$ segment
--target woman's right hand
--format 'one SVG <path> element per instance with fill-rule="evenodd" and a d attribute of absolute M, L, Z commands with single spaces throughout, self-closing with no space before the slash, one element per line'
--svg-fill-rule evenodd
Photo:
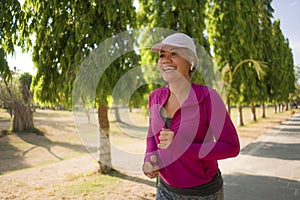
<path fill-rule="evenodd" d="M 150 156 L 150 161 L 146 161 L 143 166 L 143 168 L 142 168 L 145 175 L 151 179 L 156 178 L 154 177 L 158 176 L 159 172 L 159 170 L 158 172 L 159 167 L 157 163 L 157 157 L 155 155 L 151 155 L 153 156 Z"/>

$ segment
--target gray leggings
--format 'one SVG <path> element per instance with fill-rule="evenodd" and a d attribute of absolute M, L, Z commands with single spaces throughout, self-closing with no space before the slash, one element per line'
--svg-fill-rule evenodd
<path fill-rule="evenodd" d="M 193 196 L 179 195 L 168 190 L 166 190 L 168 189 L 161 184 L 159 182 L 157 188 L 156 200 L 224 200 L 224 192 L 223 187 L 217 192 L 214 194 L 206 196 Z"/>

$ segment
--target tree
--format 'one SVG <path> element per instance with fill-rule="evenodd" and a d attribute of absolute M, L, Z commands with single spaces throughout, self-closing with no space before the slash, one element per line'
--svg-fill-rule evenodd
<path fill-rule="evenodd" d="M 277 104 L 281 105 L 284 102 L 288 100 L 289 93 L 293 93 L 294 89 L 295 76 L 293 66 L 293 57 L 287 41 L 282 33 L 280 26 L 280 20 L 276 19 L 273 23 L 272 30 L 274 41 L 274 47 L 277 47 L 272 49 L 272 55 L 271 68 L 270 70 L 274 73 L 270 73 L 267 84 L 269 96 L 271 101 L 275 104 L 274 111 L 276 114 L 277 110 Z M 279 107 L 280 112 L 281 107 Z"/>
<path fill-rule="evenodd" d="M 261 80 L 265 74 L 266 63 L 265 63 L 251 59 L 246 59 L 237 64 L 233 69 L 233 71 L 230 71 L 230 69 L 229 65 L 226 65 L 222 70 L 222 75 L 225 85 L 227 92 L 227 99 L 230 94 L 232 82 L 234 79 L 235 75 L 240 68 L 240 67 L 245 66 L 249 67 L 253 67 L 259 79 Z M 251 63 L 254 65 L 245 65 L 245 63 Z M 230 112 L 230 106 L 228 106 L 228 112 Z"/>
<path fill-rule="evenodd" d="M 285 104 L 285 110 L 287 111 L 289 107 L 288 105 L 289 105 L 290 100 L 289 98 L 292 93 L 294 93 L 295 89 L 296 89 L 295 85 L 296 79 L 294 69 L 294 64 L 292 50 L 290 47 L 289 42 L 290 41 L 286 38 L 284 41 L 284 52 L 283 57 L 286 59 L 283 59 L 283 64 L 285 69 L 284 72 L 284 81 L 281 81 L 281 86 L 283 89 L 283 93 L 282 100 Z"/>
<path fill-rule="evenodd" d="M 263 76 L 267 67 L 267 63 L 261 61 L 264 61 L 264 57 L 262 55 L 262 50 L 261 43 L 263 42 L 261 39 L 262 31 L 262 27 L 261 23 L 263 14 L 263 7 L 266 5 L 261 6 L 261 4 L 267 3 L 262 0 L 256 1 L 247 1 L 241 2 L 241 15 L 242 19 L 246 22 L 245 31 L 245 43 L 241 49 L 242 49 L 241 53 L 245 59 L 247 57 L 261 62 L 252 62 L 248 63 L 249 67 L 243 69 L 247 70 L 243 76 L 245 88 L 240 94 L 243 95 L 244 103 L 251 106 L 251 118 L 254 123 L 257 119 L 256 114 L 256 105 L 265 99 L 267 93 L 263 83 Z M 261 69 L 257 70 L 259 66 Z"/>
<path fill-rule="evenodd" d="M 263 110 L 264 111 L 264 102 L 269 101 L 270 73 L 272 78 L 278 71 L 274 70 L 273 63 L 273 56 L 277 54 L 271 51 L 275 48 L 274 39 L 272 20 L 272 15 L 273 9 L 271 6 L 271 0 L 247 1 L 228 1 L 210 0 L 208 6 L 208 17 L 207 21 L 209 40 L 213 47 L 216 65 L 219 71 L 229 67 L 231 73 L 235 71 L 235 67 L 246 60 L 251 60 L 259 62 L 267 75 L 263 80 L 258 72 L 255 62 L 247 62 L 243 64 L 246 67 L 241 68 L 236 72 L 228 90 L 226 101 L 229 112 L 231 103 L 237 104 L 239 112 L 238 124 L 243 126 L 242 113 L 242 105 L 251 105 L 252 114 L 252 118 L 255 122 L 256 118 L 255 107 L 257 103 L 261 103 Z M 261 114 L 265 117 L 265 111 Z"/>
<path fill-rule="evenodd" d="M 32 80 L 32 76 L 28 73 L 25 73 L 21 75 L 19 79 L 20 83 L 20 90 L 22 98 L 21 97 L 21 102 L 14 102 L 14 110 L 13 115 L 14 113 L 13 126 L 13 130 L 17 131 L 28 130 L 33 130 L 34 128 L 33 116 L 33 112 L 31 107 L 33 94 L 30 90 L 30 88 Z"/>
<path fill-rule="evenodd" d="M 296 80 L 295 85 L 296 88 L 294 93 L 290 95 L 291 105 L 292 103 L 292 105 L 296 103 L 297 106 L 300 105 L 300 67 L 299 65 L 295 65 L 297 66 L 294 66 L 295 76 Z"/>
<path fill-rule="evenodd" d="M 12 126 L 12 130 L 16 132 L 23 131 L 30 131 L 34 130 L 33 116 L 33 112 L 31 108 L 32 93 L 30 90 L 30 88 L 32 77 L 29 73 L 23 73 L 19 78 L 15 77 L 19 74 L 14 74 L 12 81 L 7 81 L 6 79 L 2 79 L 4 87 L 1 90 L 1 95 L 0 99 L 8 106 L 8 108 L 12 110 L 13 120 Z"/>
<path fill-rule="evenodd" d="M 22 98 L 19 98 L 14 92 L 11 87 L 15 84 L 16 80 L 11 78 L 13 78 L 6 59 L 7 55 L 14 53 L 14 49 L 16 45 L 22 45 L 21 39 L 19 35 L 18 28 L 19 28 L 24 15 L 21 9 L 21 6 L 18 0 L 9 0 L 5 1 L 1 1 L 0 6 L 1 15 L 0 26 L 0 76 L 2 80 L 5 87 L 6 97 L 3 94 L 2 99 L 13 111 L 13 131 L 33 130 L 34 126 L 33 121 L 33 116 L 30 107 L 31 96 L 30 89 L 30 83 L 25 83 L 23 78 L 29 77 L 29 75 L 27 74 L 22 75 L 22 87 L 23 85 L 22 94 Z"/>
<path fill-rule="evenodd" d="M 272 58 L 272 53 L 271 49 L 275 48 L 273 42 L 274 40 L 272 34 L 272 24 L 273 14 L 274 10 L 271 5 L 272 0 L 262 0 L 257 2 L 257 6 L 259 10 L 260 15 L 259 16 L 259 23 L 260 29 L 259 33 L 257 37 L 259 42 L 257 44 L 259 48 L 258 51 L 258 60 L 260 60 L 266 62 L 269 66 L 265 70 L 265 71 L 268 76 L 266 77 L 261 81 L 257 82 L 259 85 L 260 90 L 262 94 L 260 96 L 259 101 L 261 105 L 261 117 L 264 118 L 266 117 L 265 107 L 265 103 L 270 101 L 267 88 L 267 82 L 270 77 L 270 74 L 275 72 L 271 70 Z"/>
<path fill-rule="evenodd" d="M 0 76 L 0 91 L 1 95 L 0 97 L 1 107 L 5 108 L 9 114 L 12 119 L 13 117 L 13 98 L 10 97 L 9 91 L 13 93 L 13 97 L 21 96 L 17 94 L 19 90 L 18 85 L 17 86 L 18 81 L 16 77 L 12 75 L 10 81 L 7 81 L 4 77 Z"/>
<path fill-rule="evenodd" d="M 296 108 L 300 105 L 300 86 L 299 82 L 296 82 L 295 84 L 295 88 L 296 88 L 294 92 L 295 93 L 290 94 L 290 98 L 289 96 L 291 103 L 290 101 L 290 105 L 289 105 L 292 110 L 293 107 L 297 107 Z M 298 69 L 297 67 L 296 69 Z"/>
<path fill-rule="evenodd" d="M 79 69 L 87 55 L 103 41 L 112 36 L 135 26 L 135 9 L 131 0 L 119 1 L 73 1 L 65 0 L 61 1 L 33 0 L 26 0 L 24 6 L 26 14 L 26 21 L 24 21 L 24 30 L 28 30 L 27 40 L 30 40 L 30 34 L 36 35 L 33 47 L 33 59 L 37 72 L 36 76 L 33 81 L 36 96 L 40 101 L 55 104 L 60 103 L 67 107 L 71 107 L 72 103 L 72 93 L 74 80 Z M 100 129 L 101 142 L 100 146 L 99 171 L 106 174 L 110 171 L 111 161 L 109 139 L 108 100 L 107 100 L 116 81 L 124 72 L 128 70 L 128 65 L 124 64 L 124 58 L 121 58 L 112 64 L 100 81 L 101 88 L 97 88 L 97 94 L 95 98 L 87 100 L 86 103 L 90 104 L 92 102 L 97 106 Z M 109 57 L 111 55 L 105 54 Z M 104 160 L 108 162 L 101 162 Z"/>
<path fill-rule="evenodd" d="M 253 41 L 252 28 L 247 26 L 251 26 L 252 25 L 246 22 L 247 18 L 244 17 L 244 13 L 248 11 L 249 15 L 253 14 L 249 10 L 251 7 L 249 1 L 232 1 L 210 0 L 207 6 L 208 17 L 207 20 L 207 30 L 209 37 L 209 42 L 213 47 L 215 63 L 218 70 L 221 72 L 224 67 L 227 66 L 231 69 L 229 71 L 233 72 L 235 67 L 242 61 L 248 59 L 254 59 L 251 52 L 252 48 L 251 42 Z M 248 84 L 244 83 L 247 73 L 251 70 L 246 70 L 246 68 L 242 68 L 233 76 L 234 78 L 230 83 L 230 91 L 226 91 L 227 95 L 226 102 L 229 114 L 230 110 L 231 101 L 238 104 L 239 114 L 239 124 L 243 126 L 242 113 L 242 105 L 245 100 L 245 92 L 247 89 Z"/>
<path fill-rule="evenodd" d="M 300 83 L 300 65 L 295 65 L 294 67 L 296 82 L 299 83 Z"/>
<path fill-rule="evenodd" d="M 13 54 L 15 45 L 17 44 L 19 40 L 18 35 L 18 26 L 22 17 L 22 12 L 20 4 L 18 0 L 8 0 L 4 1 L 1 1 L 0 6 L 0 72 L 1 78 L 7 80 L 5 81 L 9 81 L 11 78 L 11 73 L 8 64 L 6 60 L 8 54 Z"/>

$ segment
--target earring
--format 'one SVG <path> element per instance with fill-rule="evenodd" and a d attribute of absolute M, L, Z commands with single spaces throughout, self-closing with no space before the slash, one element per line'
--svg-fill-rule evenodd
<path fill-rule="evenodd" d="M 194 67 L 194 63 L 192 62 L 191 64 L 190 71 L 193 71 Z"/>

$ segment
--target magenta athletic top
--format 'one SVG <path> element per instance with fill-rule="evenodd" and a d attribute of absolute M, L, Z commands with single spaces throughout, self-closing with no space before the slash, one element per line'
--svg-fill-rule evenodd
<path fill-rule="evenodd" d="M 149 160 L 151 155 L 156 155 L 158 159 L 160 177 L 169 185 L 178 188 L 186 188 L 198 186 L 210 182 L 218 171 L 218 165 L 217 160 L 233 157 L 237 156 L 240 150 L 239 139 L 235 128 L 228 114 L 222 99 L 216 91 L 206 86 L 192 83 L 192 87 L 188 97 L 174 115 L 169 129 L 175 132 L 173 140 L 168 149 L 160 149 L 156 146 L 159 142 L 158 137 L 162 128 L 165 128 L 165 124 L 160 114 L 162 109 L 168 98 L 170 93 L 168 86 L 156 89 L 149 95 L 149 107 L 150 113 L 148 134 L 146 144 L 145 161 Z"/>

